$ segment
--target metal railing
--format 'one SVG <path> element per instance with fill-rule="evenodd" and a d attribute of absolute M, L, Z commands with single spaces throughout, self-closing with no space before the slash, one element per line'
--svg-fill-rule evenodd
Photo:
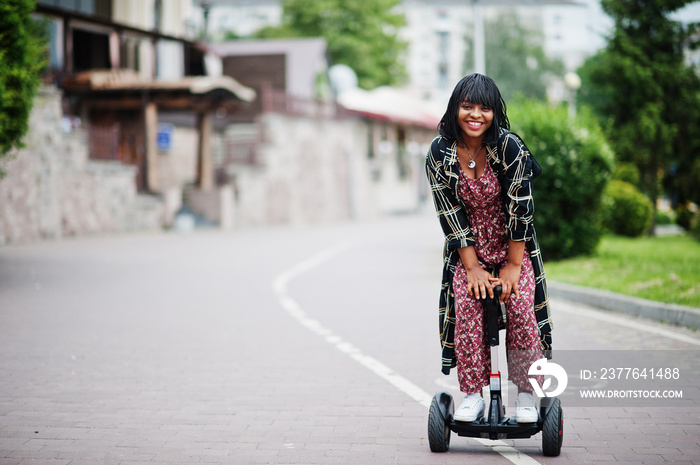
<path fill-rule="evenodd" d="M 328 102 L 317 99 L 311 99 L 298 97 L 288 94 L 283 91 L 275 89 L 268 85 L 262 87 L 261 91 L 262 111 L 315 118 L 335 118 L 341 116 L 342 108 L 337 105 L 333 101 Z"/>

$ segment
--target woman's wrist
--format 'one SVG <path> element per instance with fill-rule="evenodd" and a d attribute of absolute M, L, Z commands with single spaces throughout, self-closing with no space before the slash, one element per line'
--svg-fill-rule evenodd
<path fill-rule="evenodd" d="M 522 265 L 522 257 L 519 257 L 519 259 L 511 258 L 509 257 L 506 262 L 506 264 L 520 268 Z"/>
<path fill-rule="evenodd" d="M 475 250 L 473 246 L 458 249 L 459 256 L 466 271 L 471 271 L 478 269 L 476 268 L 481 268 Z"/>
<path fill-rule="evenodd" d="M 518 241 L 510 240 L 509 245 L 507 259 L 506 263 L 519 268 L 522 266 L 522 262 L 525 250 L 525 241 Z"/>

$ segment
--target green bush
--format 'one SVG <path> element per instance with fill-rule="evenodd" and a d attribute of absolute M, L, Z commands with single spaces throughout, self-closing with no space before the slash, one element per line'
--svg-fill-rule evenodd
<path fill-rule="evenodd" d="M 565 107 L 553 108 L 542 102 L 526 100 L 516 100 L 509 107 L 509 117 L 514 131 L 520 135 L 542 167 L 542 175 L 535 180 L 534 190 L 535 212 L 535 225 L 544 259 L 560 259 L 590 254 L 594 251 L 604 232 L 601 210 L 601 194 L 611 175 L 614 157 L 598 125 L 590 115 L 580 112 L 575 121 L 569 119 Z"/>
<path fill-rule="evenodd" d="M 46 62 L 46 32 L 30 17 L 35 7 L 36 0 L 2 0 L 0 6 L 0 160 L 14 148 L 22 147 L 21 139 L 28 130 L 28 119 L 39 82 L 40 74 Z M 3 166 L 0 164 L 0 179 L 3 174 Z"/>
<path fill-rule="evenodd" d="M 635 165 L 631 163 L 618 163 L 615 169 L 613 174 L 612 179 L 623 181 L 628 183 L 634 186 L 639 186 L 640 178 L 640 173 L 639 168 Z"/>
<path fill-rule="evenodd" d="M 696 240 L 700 241 L 700 211 L 696 212 L 691 221 L 690 227 L 689 231 L 691 236 Z"/>
<path fill-rule="evenodd" d="M 658 225 L 668 225 L 673 224 L 673 219 L 670 213 L 669 212 L 657 210 L 655 224 Z"/>
<path fill-rule="evenodd" d="M 642 236 L 652 224 L 653 206 L 651 201 L 633 185 L 623 181 L 613 180 L 606 186 L 604 193 L 604 202 L 605 226 L 611 233 L 632 237 Z"/>
<path fill-rule="evenodd" d="M 679 204 L 676 209 L 676 224 L 677 224 L 686 230 L 690 230 L 694 214 L 687 204 Z"/>

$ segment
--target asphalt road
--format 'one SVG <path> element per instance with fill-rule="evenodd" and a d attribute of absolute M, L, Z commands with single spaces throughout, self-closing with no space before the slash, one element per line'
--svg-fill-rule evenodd
<path fill-rule="evenodd" d="M 434 392 L 444 389 L 458 395 L 456 375 L 441 375 L 436 308 L 441 266 L 441 234 L 432 214 L 363 223 L 228 232 L 198 231 L 193 234 L 160 233 L 74 239 L 0 248 L 0 464 L 272 463 L 321 464 L 581 463 L 632 464 L 700 463 L 700 406 L 636 407 L 622 401 L 614 407 L 565 406 L 564 446 L 559 458 L 543 457 L 540 434 L 528 439 L 491 442 L 453 436 L 449 453 L 430 453 L 427 440 L 427 403 Z M 553 301 L 557 350 L 668 350 L 694 360 L 700 348 L 700 336 L 691 331 L 618 316 L 563 301 Z"/>

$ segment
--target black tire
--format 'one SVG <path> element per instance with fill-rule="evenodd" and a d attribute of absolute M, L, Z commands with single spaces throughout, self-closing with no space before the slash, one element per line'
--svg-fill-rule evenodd
<path fill-rule="evenodd" d="M 429 411 L 428 428 L 428 438 L 431 452 L 448 452 L 451 432 L 446 420 L 441 413 L 437 397 L 433 398 Z"/>
<path fill-rule="evenodd" d="M 542 442 L 543 454 L 546 456 L 559 456 L 563 441 L 563 412 L 558 398 L 554 398 L 549 409 L 544 419 L 542 431 Z"/>

